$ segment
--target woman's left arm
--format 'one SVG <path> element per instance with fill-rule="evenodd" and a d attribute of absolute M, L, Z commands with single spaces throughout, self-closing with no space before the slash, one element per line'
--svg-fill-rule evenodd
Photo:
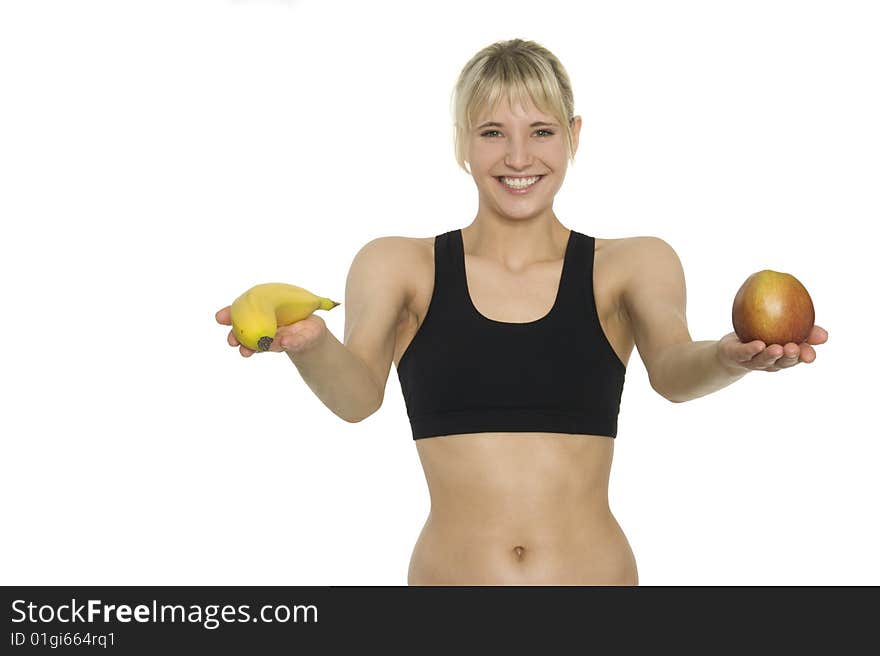
<path fill-rule="evenodd" d="M 827 342 L 827 330 L 814 325 L 806 341 L 800 344 L 766 344 L 757 340 L 743 344 L 733 331 L 719 340 L 692 341 L 686 321 L 686 290 L 684 274 L 680 259 L 669 244 L 656 237 L 632 237 L 628 259 L 635 264 L 623 288 L 622 304 L 631 326 L 635 343 L 646 368 L 652 388 L 664 398 L 677 403 L 699 398 L 736 382 L 751 371 L 778 371 L 792 367 L 799 363 L 812 363 L 817 358 L 813 346 Z"/>
<path fill-rule="evenodd" d="M 801 344 L 789 343 L 785 345 L 774 344 L 766 345 L 760 341 L 742 343 L 734 332 L 729 333 L 719 340 L 675 344 L 664 350 L 659 365 L 663 373 L 661 379 L 665 381 L 662 395 L 671 401 L 678 403 L 701 397 L 727 386 L 740 379 L 751 371 L 763 371 L 774 372 L 790 368 L 800 363 L 812 363 L 816 358 L 816 353 L 812 346 L 827 342 L 828 332 L 819 326 L 814 326 L 807 340 Z"/>

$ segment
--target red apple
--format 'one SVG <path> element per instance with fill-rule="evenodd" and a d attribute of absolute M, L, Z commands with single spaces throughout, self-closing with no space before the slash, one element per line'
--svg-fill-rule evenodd
<path fill-rule="evenodd" d="M 815 315 L 812 300 L 804 285 L 790 274 L 768 270 L 762 270 L 749 276 L 738 290 L 733 303 L 732 316 L 734 330 L 741 342 L 746 343 L 759 339 L 768 346 L 772 344 L 803 343 L 809 335 L 814 324 Z"/>

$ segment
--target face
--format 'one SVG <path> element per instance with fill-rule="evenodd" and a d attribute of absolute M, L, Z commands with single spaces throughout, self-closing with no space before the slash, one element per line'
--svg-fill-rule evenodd
<path fill-rule="evenodd" d="M 537 110 L 533 105 L 511 108 L 505 99 L 494 111 L 487 111 L 480 115 L 475 127 L 469 136 L 468 157 L 471 172 L 479 191 L 481 212 L 491 212 L 511 218 L 530 218 L 551 210 L 553 199 L 563 182 L 568 162 L 563 126 L 553 117 Z M 572 127 L 574 146 L 576 152 L 581 122 L 581 117 L 575 117 Z"/>

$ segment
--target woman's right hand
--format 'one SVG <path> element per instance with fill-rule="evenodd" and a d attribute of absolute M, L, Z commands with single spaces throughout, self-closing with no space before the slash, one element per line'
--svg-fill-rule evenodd
<path fill-rule="evenodd" d="M 320 316 L 313 314 L 304 319 L 285 326 L 279 326 L 268 350 L 276 352 L 300 353 L 310 349 L 321 343 L 328 333 L 327 325 Z M 235 336 L 234 331 L 230 330 L 227 337 L 227 341 L 230 346 L 239 348 L 240 354 L 244 357 L 249 357 L 257 352 L 241 344 Z M 215 313 L 215 319 L 219 324 L 231 326 L 230 306 L 226 306 Z"/>

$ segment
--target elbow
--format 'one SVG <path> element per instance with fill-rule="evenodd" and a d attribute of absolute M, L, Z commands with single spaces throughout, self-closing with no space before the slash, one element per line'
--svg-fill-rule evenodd
<path fill-rule="evenodd" d="M 683 402 L 684 399 L 677 398 L 670 392 L 669 388 L 670 386 L 663 382 L 669 377 L 662 377 L 660 374 L 660 367 L 653 367 L 653 373 L 650 368 L 648 371 L 648 378 L 652 389 L 660 396 L 672 403 L 678 403 Z"/>
<path fill-rule="evenodd" d="M 346 416 L 340 415 L 340 419 L 341 418 L 348 423 L 353 424 L 358 423 L 369 417 L 371 413 L 363 415 L 355 416 Z"/>
<path fill-rule="evenodd" d="M 661 396 L 671 403 L 678 404 L 691 400 L 691 398 L 682 398 L 674 396 L 670 394 L 666 394 L 658 392 Z"/>
<path fill-rule="evenodd" d="M 383 400 L 380 398 L 376 404 L 375 404 L 368 410 L 355 415 L 347 415 L 349 416 L 338 415 L 348 423 L 358 423 L 364 420 L 378 411 L 382 404 Z"/>
<path fill-rule="evenodd" d="M 661 387 L 654 378 L 650 376 L 650 371 L 649 374 L 649 383 L 653 391 L 660 396 L 672 402 L 675 402 L 663 391 Z"/>
<path fill-rule="evenodd" d="M 683 399 L 678 399 L 662 390 L 663 389 L 652 383 L 651 386 L 654 391 L 660 396 L 668 401 L 672 403 L 679 403 L 683 402 Z"/>
<path fill-rule="evenodd" d="M 354 424 L 355 423 L 359 423 L 366 419 L 376 412 L 376 410 L 369 411 L 370 412 L 353 417 L 346 418 L 346 422 Z"/>

